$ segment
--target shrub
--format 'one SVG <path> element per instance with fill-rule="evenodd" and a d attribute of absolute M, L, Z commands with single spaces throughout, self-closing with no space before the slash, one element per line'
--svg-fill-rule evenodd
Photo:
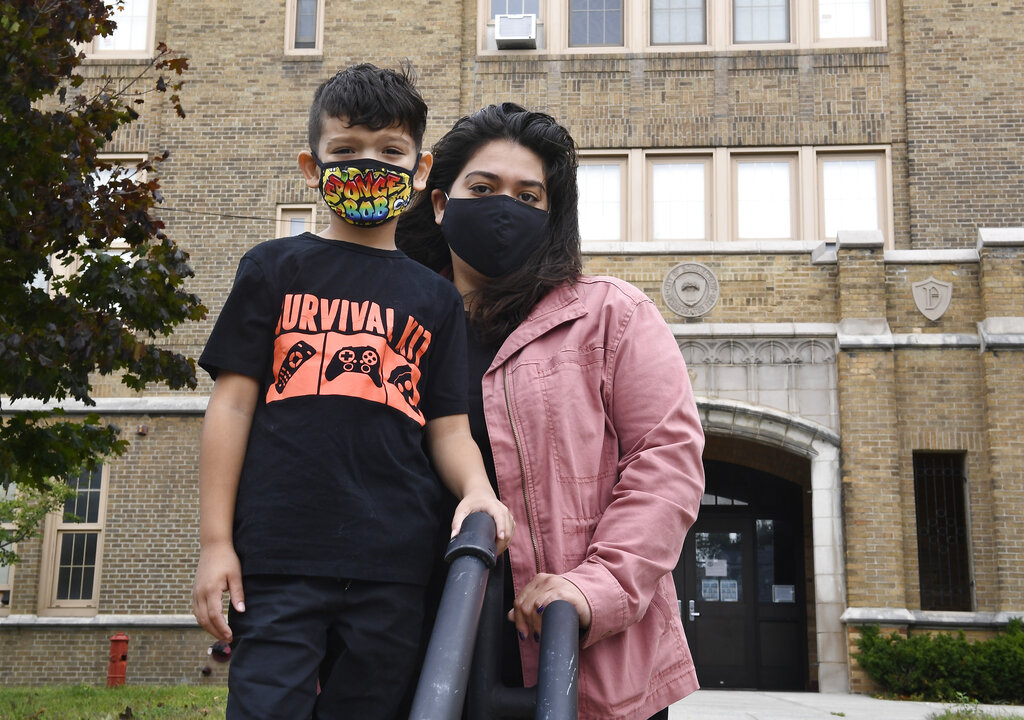
<path fill-rule="evenodd" d="M 962 631 L 955 635 L 922 633 L 905 638 L 896 632 L 883 636 L 877 626 L 864 626 L 857 643 L 859 653 L 853 656 L 862 669 L 889 694 L 938 701 L 954 701 L 965 697 L 984 703 L 1024 704 L 1024 624 L 1020 618 L 1009 621 L 1005 632 L 985 641 L 968 642 Z"/>

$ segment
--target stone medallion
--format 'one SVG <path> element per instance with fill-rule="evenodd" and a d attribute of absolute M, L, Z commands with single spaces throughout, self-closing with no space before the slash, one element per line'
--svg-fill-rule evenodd
<path fill-rule="evenodd" d="M 684 317 L 698 317 L 706 314 L 714 307 L 719 297 L 719 284 L 713 272 L 701 263 L 681 263 L 670 270 L 663 281 L 662 292 L 665 303 L 675 313 Z"/>

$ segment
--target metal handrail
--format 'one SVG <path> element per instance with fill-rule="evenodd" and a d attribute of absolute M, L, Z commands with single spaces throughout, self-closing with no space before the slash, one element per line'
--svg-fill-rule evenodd
<path fill-rule="evenodd" d="M 496 557 L 494 521 L 488 514 L 478 512 L 470 514 L 464 521 L 460 532 L 449 544 L 445 559 L 451 564 L 412 705 L 410 720 L 460 720 L 472 659 L 473 648 L 490 569 L 494 567 Z"/>
<path fill-rule="evenodd" d="M 503 558 L 495 557 L 493 520 L 482 512 L 467 516 L 460 533 L 449 545 L 445 558 L 451 565 L 414 698 L 410 720 L 460 720 L 465 705 L 465 720 L 494 720 L 498 718 L 534 718 L 538 720 L 576 720 L 578 716 L 579 617 L 573 605 L 564 601 L 553 601 L 544 609 L 544 630 L 541 637 L 537 688 L 509 688 L 501 682 L 501 635 L 507 624 L 506 611 L 502 606 L 504 583 Z"/>

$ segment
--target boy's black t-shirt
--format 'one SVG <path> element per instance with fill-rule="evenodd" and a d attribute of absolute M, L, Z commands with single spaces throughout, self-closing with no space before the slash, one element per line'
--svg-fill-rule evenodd
<path fill-rule="evenodd" d="M 260 391 L 239 484 L 234 517 L 234 541 L 244 574 L 296 574 L 425 584 L 434 561 L 432 540 L 437 533 L 440 485 L 422 448 L 422 429 L 428 419 L 467 412 L 465 333 L 461 295 L 447 280 L 397 251 L 379 250 L 307 234 L 264 242 L 243 255 L 232 289 L 198 363 L 214 377 L 223 369 L 259 379 Z"/>

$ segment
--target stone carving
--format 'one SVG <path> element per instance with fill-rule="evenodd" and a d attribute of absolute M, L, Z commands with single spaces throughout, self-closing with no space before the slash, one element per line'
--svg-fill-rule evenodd
<path fill-rule="evenodd" d="M 930 277 L 926 280 L 912 284 L 913 296 L 918 309 L 928 320 L 937 321 L 947 310 L 951 301 L 953 284 L 938 280 L 933 277 Z"/>
<path fill-rule="evenodd" d="M 662 292 L 665 303 L 675 313 L 684 317 L 698 317 L 706 314 L 714 307 L 719 297 L 719 284 L 713 272 L 703 264 L 695 263 L 681 263 L 670 270 L 663 281 Z"/>
<path fill-rule="evenodd" d="M 756 338 L 746 339 L 724 338 L 720 339 L 679 339 L 678 344 L 688 365 L 830 365 L 835 363 L 835 341 L 812 338 Z"/>

